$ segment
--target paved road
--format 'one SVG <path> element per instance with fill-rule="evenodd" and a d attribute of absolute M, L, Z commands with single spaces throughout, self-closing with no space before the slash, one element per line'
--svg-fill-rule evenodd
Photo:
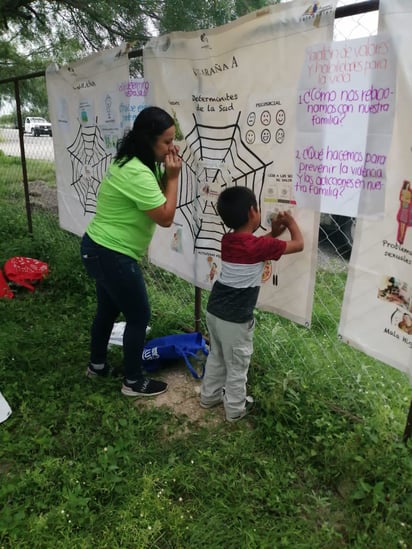
<path fill-rule="evenodd" d="M 53 139 L 49 136 L 45 136 L 33 137 L 32 135 L 26 134 L 24 136 L 24 148 L 26 158 L 54 161 L 54 156 Z M 21 156 L 20 144 L 18 130 L 16 129 L 8 129 L 0 128 L 0 149 L 8 156 Z"/>

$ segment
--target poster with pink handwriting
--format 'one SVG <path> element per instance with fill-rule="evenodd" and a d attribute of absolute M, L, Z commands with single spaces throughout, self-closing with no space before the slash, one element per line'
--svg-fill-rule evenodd
<path fill-rule="evenodd" d="M 358 217 L 378 217 L 383 214 L 384 208 L 386 181 L 386 161 L 391 142 L 395 105 L 396 58 L 391 40 L 386 33 L 375 36 L 346 41 L 318 44 L 307 49 L 300 80 L 297 97 L 297 131 L 293 188 L 298 206 L 327 213 Z"/>
<path fill-rule="evenodd" d="M 338 333 L 342 341 L 372 357 L 407 374 L 412 385 L 412 131 L 412 55 L 412 0 L 380 0 L 379 21 L 379 31 L 391 34 L 396 51 L 397 63 L 396 86 L 396 105 L 391 146 L 388 152 L 384 215 L 378 219 L 362 219 L 357 221 L 345 290 Z"/>

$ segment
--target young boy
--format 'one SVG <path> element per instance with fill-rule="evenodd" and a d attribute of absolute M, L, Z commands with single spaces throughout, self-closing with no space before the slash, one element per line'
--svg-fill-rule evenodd
<path fill-rule="evenodd" d="M 207 305 L 206 318 L 210 339 L 210 348 L 201 389 L 200 407 L 210 408 L 223 402 L 227 421 L 232 422 L 238 421 L 250 412 L 253 406 L 253 398 L 246 395 L 246 384 L 251 355 L 253 351 L 254 311 L 260 288 L 263 269 L 265 260 L 278 260 L 282 255 L 302 251 L 304 246 L 303 238 L 297 223 L 289 213 L 280 213 L 272 222 L 272 229 L 269 235 L 257 237 L 252 234 L 260 227 L 261 218 L 255 195 L 252 190 L 245 187 L 231 187 L 224 190 L 218 197 L 217 210 L 223 221 L 233 231 L 223 236 L 221 246 L 222 267 L 220 275 L 214 284 Z M 276 238 L 287 228 L 291 238 L 287 241 Z"/>

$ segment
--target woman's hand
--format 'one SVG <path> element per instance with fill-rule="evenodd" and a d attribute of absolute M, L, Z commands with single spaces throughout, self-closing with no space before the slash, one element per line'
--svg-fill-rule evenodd
<path fill-rule="evenodd" d="M 161 206 L 152 210 L 147 210 L 145 213 L 159 225 L 163 227 L 168 227 L 172 224 L 176 208 L 177 201 L 178 179 L 182 164 L 182 160 L 178 155 L 179 148 L 175 144 L 165 156 L 164 161 L 165 171 L 162 179 L 161 188 L 167 201 Z"/>
<path fill-rule="evenodd" d="M 179 147 L 175 145 L 171 151 L 165 156 L 165 162 L 164 160 L 165 168 L 165 172 L 168 180 L 171 179 L 177 179 L 179 175 L 182 165 L 182 159 L 178 156 Z"/>

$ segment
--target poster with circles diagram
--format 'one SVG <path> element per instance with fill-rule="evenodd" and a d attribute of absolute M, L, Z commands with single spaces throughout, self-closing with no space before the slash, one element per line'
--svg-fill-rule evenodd
<path fill-rule="evenodd" d="M 228 231 L 218 214 L 216 207 L 217 196 L 226 188 L 235 185 L 248 187 L 255 193 L 261 214 L 261 231 L 270 230 L 272 216 L 285 209 L 291 212 L 295 203 L 291 190 L 290 176 L 270 173 L 274 160 L 265 161 L 256 151 L 256 141 L 266 147 L 284 143 L 286 115 L 284 110 L 278 106 L 273 117 L 269 104 L 264 109 L 258 116 L 255 110 L 247 113 L 247 127 L 246 134 L 241 128 L 240 121 L 242 113 L 238 112 L 233 123 L 222 126 L 200 123 L 194 113 L 193 118 L 193 128 L 184 138 L 184 147 L 180 152 L 183 161 L 177 208 L 193 238 L 193 252 L 202 254 L 207 253 L 208 261 L 211 265 L 211 272 L 206 272 L 205 281 L 213 282 L 215 260 L 211 261 L 210 254 L 220 254 L 220 244 L 222 236 Z M 181 234 L 174 232 L 172 241 L 175 250 L 181 249 Z"/>
<path fill-rule="evenodd" d="M 148 101 L 169 111 L 175 119 L 176 139 L 183 162 L 179 183 L 177 211 L 171 228 L 157 228 L 149 252 L 150 261 L 201 288 L 210 289 L 220 273 L 221 263 L 220 253 L 222 236 L 229 230 L 223 223 L 216 209 L 217 197 L 222 190 L 230 186 L 246 186 L 254 191 L 261 213 L 261 222 L 256 236 L 268 234 L 272 216 L 281 210 L 289 210 L 296 218 L 305 237 L 305 250 L 298 254 L 288 255 L 265 266 L 258 304 L 259 308 L 275 312 L 306 326 L 310 325 L 316 266 L 318 213 L 297 209 L 294 198 L 292 176 L 294 169 L 296 126 L 296 92 L 306 48 L 311 42 L 331 39 L 333 28 L 333 9 L 313 16 L 307 14 L 307 1 L 297 1 L 268 7 L 256 17 L 254 13 L 222 27 L 188 33 L 175 33 L 150 39 L 143 51 L 144 73 L 151 86 Z"/>

